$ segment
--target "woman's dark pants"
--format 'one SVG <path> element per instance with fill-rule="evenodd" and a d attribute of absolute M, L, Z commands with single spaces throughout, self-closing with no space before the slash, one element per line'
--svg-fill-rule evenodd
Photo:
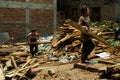
<path fill-rule="evenodd" d="M 88 60 L 88 55 L 91 53 L 95 46 L 92 40 L 93 39 L 88 40 L 83 42 L 82 53 L 81 58 L 81 62 L 85 62 L 85 60 Z"/>

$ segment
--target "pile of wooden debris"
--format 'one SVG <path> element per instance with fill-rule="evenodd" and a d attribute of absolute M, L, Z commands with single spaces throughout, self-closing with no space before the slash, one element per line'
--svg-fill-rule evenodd
<path fill-rule="evenodd" d="M 60 56 L 68 54 L 68 56 L 76 54 L 79 55 L 81 54 L 81 46 L 82 48 L 81 35 L 80 37 L 81 31 L 79 29 L 79 25 L 76 24 L 78 23 L 72 22 L 73 23 L 69 22 L 71 24 L 65 24 L 60 27 L 59 26 L 58 32 L 59 33 L 55 34 L 54 39 L 52 43 L 52 45 L 53 49 L 52 47 L 53 53 L 54 55 L 59 57 Z M 115 51 L 113 47 L 111 47 L 111 46 L 107 41 L 107 40 L 112 39 L 113 39 L 113 34 L 115 33 L 111 32 L 100 32 L 102 31 L 98 28 L 93 28 L 92 26 L 91 31 L 92 29 L 92 33 L 88 33 L 93 36 L 93 39 L 96 45 L 96 47 L 93 53 L 96 54 L 94 53 L 106 52 L 104 51 L 111 52 L 113 53 Z M 78 27 L 73 27 L 76 26 Z"/>
<path fill-rule="evenodd" d="M 35 75 L 42 69 L 38 69 L 37 67 L 46 61 L 46 60 L 42 54 L 41 53 L 38 53 L 36 57 L 32 58 L 30 54 L 29 47 L 26 43 L 26 42 L 22 43 L 17 43 L 13 45 L 1 45 L 0 50 L 0 74 L 1 74 L 0 76 L 1 80 L 23 80 L 23 79 L 27 80 L 32 78 L 36 76 Z M 46 44 L 45 42 L 45 46 L 49 44 L 50 43 Z M 40 54 L 42 55 L 40 56 L 39 56 Z M 44 46 L 44 41 L 43 44 Z"/>
<path fill-rule="evenodd" d="M 29 79 L 33 78 L 36 74 L 36 73 L 42 69 L 38 68 L 41 64 L 46 63 L 48 62 L 46 61 L 52 61 L 50 60 L 56 61 L 56 60 L 61 63 L 66 63 L 71 61 L 75 61 L 76 59 L 80 58 L 82 45 L 80 33 L 81 35 L 81 32 L 77 23 L 73 22 L 66 21 L 68 22 L 60 27 L 59 27 L 58 31 L 53 37 L 53 39 L 51 39 L 52 43 L 45 44 L 41 42 L 39 46 L 39 53 L 37 57 L 35 58 L 31 58 L 29 52 L 28 45 L 25 46 L 26 43 L 22 43 L 11 45 L 1 45 L 0 52 L 0 78 L 2 78 L 4 80 L 6 77 L 6 80 L 16 80 Z M 96 46 L 96 47 L 94 51 L 92 52 L 93 54 L 89 56 L 91 58 L 96 56 L 95 54 L 102 52 L 105 52 L 116 53 L 116 51 L 119 51 L 119 46 L 115 47 L 112 46 L 107 43 L 107 40 L 113 40 L 113 32 L 100 32 L 102 31 L 98 28 L 91 28 L 91 29 L 94 34 L 90 33 L 88 34 L 92 35 L 94 42 L 95 40 Z"/>

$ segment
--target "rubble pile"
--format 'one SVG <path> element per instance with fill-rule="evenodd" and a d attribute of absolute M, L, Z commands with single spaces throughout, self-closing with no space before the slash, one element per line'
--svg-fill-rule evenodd
<path fill-rule="evenodd" d="M 10 45 L 1 45 L 0 50 L 0 76 L 2 80 L 27 80 L 32 78 L 35 77 L 36 73 L 40 71 L 45 68 L 39 68 L 39 66 L 44 66 L 44 64 L 48 64 L 49 66 L 55 64 L 55 62 L 58 62 L 63 64 L 76 61 L 74 62 L 80 61 L 81 52 L 82 44 L 81 39 L 81 35 L 80 37 L 81 31 L 79 30 L 72 26 L 74 25 L 66 24 L 61 25 L 58 30 L 54 35 L 50 36 L 42 37 L 40 39 L 39 48 L 38 52 L 34 58 L 32 57 L 31 57 L 28 45 L 26 42 L 22 43 L 17 43 Z M 116 58 L 114 57 L 116 56 L 110 57 L 111 55 L 115 55 L 119 56 L 119 46 L 112 46 L 106 45 L 107 43 L 103 41 L 107 41 L 114 40 L 113 36 L 113 32 L 103 32 L 98 28 L 93 27 L 91 28 L 92 32 L 93 33 L 100 37 L 93 38 L 93 39 L 96 45 L 95 49 L 94 50 L 89 57 L 91 59 L 97 56 L 97 57 L 103 58 L 104 56 L 104 59 L 108 59 L 109 56 L 111 59 L 111 60 Z M 101 52 L 108 53 L 110 54 L 105 54 L 108 56 L 103 55 L 103 53 Z M 102 53 L 102 57 L 100 54 L 99 53 Z M 103 73 L 104 75 L 107 71 Z M 101 41 L 99 41 L 99 38 L 100 38 Z M 106 39 L 104 40 L 101 39 Z"/>
<path fill-rule="evenodd" d="M 40 71 L 42 69 L 38 69 L 37 67 L 42 64 L 48 61 L 46 59 L 44 56 L 45 51 L 46 52 L 45 56 L 46 55 L 48 51 L 51 47 L 49 42 L 46 43 L 42 42 L 42 45 L 40 42 L 39 49 L 38 53 L 36 53 L 36 57 L 32 58 L 34 57 L 31 57 L 29 49 L 29 47 L 26 42 L 22 42 L 24 43 L 17 43 L 10 45 L 1 45 L 0 50 L 0 70 L 1 76 L 0 74 L 1 80 L 25 80 L 23 79 L 27 80 L 32 78 L 35 77 L 36 73 Z"/>
<path fill-rule="evenodd" d="M 53 41 L 52 42 L 52 55 L 54 55 L 50 58 L 53 59 L 59 58 L 58 60 L 59 60 L 64 63 L 68 62 L 74 59 L 79 59 L 81 55 L 81 50 L 82 46 L 81 35 L 80 37 L 81 32 L 72 26 L 68 24 L 64 24 L 63 26 L 59 27 L 58 32 L 54 37 Z M 95 39 L 94 38 L 95 45 L 96 43 L 96 47 L 95 50 L 92 52 L 93 54 L 89 56 L 92 57 L 96 56 L 95 53 L 98 53 L 103 52 L 109 50 L 109 49 L 111 46 L 106 45 Z M 108 39 L 108 35 L 109 36 L 113 35 L 113 33 L 108 33 L 110 32 L 106 33 L 107 32 L 101 33 L 99 28 L 91 28 L 93 34 L 94 32 L 95 34 L 100 36 L 101 38 Z M 112 47 L 110 50 L 112 50 L 109 52 L 113 52 L 113 51 Z M 61 58 L 62 56 L 62 59 L 59 59 Z"/>
<path fill-rule="evenodd" d="M 71 55 L 78 56 L 75 54 L 80 54 L 81 50 L 80 52 L 81 43 L 80 32 L 77 30 L 73 28 L 69 25 L 67 24 L 65 24 L 59 28 L 59 32 L 55 35 L 52 45 L 53 55 L 58 57 L 63 56 L 73 56 Z"/>

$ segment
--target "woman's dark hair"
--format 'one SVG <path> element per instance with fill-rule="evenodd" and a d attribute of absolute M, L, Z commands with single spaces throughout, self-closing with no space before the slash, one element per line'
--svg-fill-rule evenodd
<path fill-rule="evenodd" d="M 81 9 L 82 16 L 84 13 L 85 15 L 85 13 L 88 8 L 87 6 L 83 6 Z"/>

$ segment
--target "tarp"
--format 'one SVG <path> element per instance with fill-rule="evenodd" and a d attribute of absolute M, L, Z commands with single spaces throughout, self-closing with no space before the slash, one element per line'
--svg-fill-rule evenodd
<path fill-rule="evenodd" d="M 10 38 L 10 37 L 8 33 L 6 32 L 0 32 L 0 44 L 5 42 L 11 39 Z"/>

